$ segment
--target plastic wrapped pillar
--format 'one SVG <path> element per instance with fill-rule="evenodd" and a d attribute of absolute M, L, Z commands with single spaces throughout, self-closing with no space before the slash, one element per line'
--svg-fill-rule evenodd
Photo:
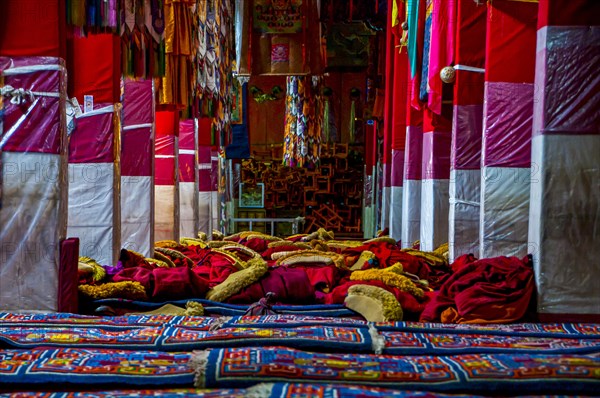
<path fill-rule="evenodd" d="M 600 49 L 600 3 L 580 0 L 541 0 L 539 6 L 535 83 L 536 99 L 534 106 L 532 153 L 532 175 L 529 229 L 538 293 L 538 312 L 542 321 L 598 321 L 600 317 L 600 183 Z"/>
<path fill-rule="evenodd" d="M 179 192 L 180 214 L 180 237 L 196 237 L 198 230 L 198 198 L 199 194 L 198 187 L 197 149 L 197 120 L 193 119 L 179 121 Z"/>
<path fill-rule="evenodd" d="M 385 68 L 385 88 L 386 94 L 384 102 L 383 135 L 383 150 L 382 169 L 381 194 L 381 211 L 379 223 L 382 230 L 389 229 L 390 220 L 391 182 L 391 170 L 392 166 L 391 162 L 392 152 L 392 130 L 394 111 L 394 79 L 396 56 L 397 49 L 394 48 L 395 40 L 392 26 L 393 22 L 393 2 L 388 2 L 387 7 L 386 39 Z M 400 15 L 400 10 L 397 11 Z"/>
<path fill-rule="evenodd" d="M 398 241 L 401 241 L 402 235 L 403 182 L 406 136 L 406 120 L 408 76 L 408 58 L 406 52 L 399 52 L 397 48 L 394 48 L 394 89 L 392 95 L 393 99 L 392 110 L 392 122 L 391 155 L 390 166 L 391 170 L 390 177 L 390 197 L 389 236 Z M 399 43 L 399 39 L 394 35 L 395 43 Z"/>
<path fill-rule="evenodd" d="M 67 170 L 68 164 L 67 149 L 66 94 L 67 71 L 62 60 L 54 57 L 34 57 L 12 58 L 0 57 L 0 86 L 3 94 L 0 98 L 2 104 L 0 138 L 0 311 L 60 311 L 59 301 L 64 283 L 72 286 L 77 279 L 76 268 L 66 269 L 60 258 L 60 246 L 66 235 L 67 227 L 67 195 L 68 191 Z"/>
<path fill-rule="evenodd" d="M 457 7 L 458 8 L 455 61 L 456 78 L 454 84 L 451 163 L 449 194 L 449 255 L 451 261 L 463 254 L 470 253 L 479 255 L 479 237 L 480 201 L 481 181 L 481 158 L 485 55 L 486 7 L 471 0 L 458 0 Z"/>
<path fill-rule="evenodd" d="M 93 111 L 81 114 L 75 117 L 75 127 L 69 138 L 69 176 L 68 235 L 79 238 L 79 252 L 81 256 L 91 257 L 101 264 L 113 265 L 117 263 L 121 247 L 120 190 L 120 154 L 121 148 L 120 133 L 121 105 L 97 105 Z"/>
<path fill-rule="evenodd" d="M 375 228 L 375 204 L 376 200 L 375 195 L 375 182 L 376 168 L 375 164 L 377 140 L 376 135 L 376 121 L 369 121 L 365 128 L 365 159 L 363 199 L 363 211 L 362 215 L 363 237 L 366 239 L 374 238 L 376 233 Z"/>
<path fill-rule="evenodd" d="M 211 148 L 210 146 L 200 146 L 198 152 L 198 170 L 199 182 L 198 186 L 199 192 L 198 207 L 199 227 L 198 231 L 210 234 L 213 228 L 213 206 L 215 205 L 213 195 L 213 186 L 211 177 L 212 173 Z"/>
<path fill-rule="evenodd" d="M 177 111 L 165 110 L 156 113 L 155 167 L 155 205 L 154 209 L 155 219 L 154 233 L 156 241 L 169 240 L 179 241 L 179 202 L 178 143 L 177 132 L 178 128 Z"/>
<path fill-rule="evenodd" d="M 416 242 L 420 240 L 421 210 L 421 191 L 422 181 L 421 176 L 422 164 L 423 132 L 423 111 L 414 108 L 409 104 L 407 104 L 407 117 L 403 187 L 402 226 L 402 247 L 411 247 Z"/>
<path fill-rule="evenodd" d="M 480 229 L 480 258 L 511 255 L 524 256 L 528 251 L 527 242 L 529 203 L 532 123 L 533 117 L 534 81 L 536 37 L 537 3 L 501 0 L 488 3 L 487 18 L 486 61 L 482 158 Z"/>
<path fill-rule="evenodd" d="M 132 80 L 128 79 L 124 81 L 123 94 L 123 115 L 121 169 L 121 243 L 123 247 L 139 252 L 145 256 L 152 257 L 154 244 L 154 100 L 153 85 L 151 80 Z"/>
<path fill-rule="evenodd" d="M 427 251 L 433 250 L 442 244 L 448 241 L 449 188 L 450 166 L 451 121 L 443 116 L 434 113 L 428 109 L 424 110 L 423 132 L 422 183 L 421 200 L 420 249 Z"/>

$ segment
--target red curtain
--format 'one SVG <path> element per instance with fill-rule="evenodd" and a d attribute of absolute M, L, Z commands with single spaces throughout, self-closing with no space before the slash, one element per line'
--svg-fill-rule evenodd
<path fill-rule="evenodd" d="M 86 37 L 69 39 L 68 45 L 69 97 L 76 97 L 82 105 L 84 95 L 93 95 L 95 103 L 106 102 L 112 103 L 120 101 L 121 51 L 119 37 L 112 34 L 91 34 Z"/>
<path fill-rule="evenodd" d="M 48 56 L 65 58 L 66 52 L 65 17 L 65 0 L 0 0 L 0 55 L 12 57 L 23 56 Z"/>

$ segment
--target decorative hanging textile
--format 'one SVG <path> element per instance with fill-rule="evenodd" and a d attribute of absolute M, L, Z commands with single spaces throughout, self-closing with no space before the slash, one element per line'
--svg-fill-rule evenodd
<path fill-rule="evenodd" d="M 165 76 L 165 42 L 164 38 L 165 24 L 165 0 L 122 0 L 120 24 L 122 63 L 122 72 L 124 76 L 145 78 L 160 77 Z"/>
<path fill-rule="evenodd" d="M 165 73 L 159 91 L 159 100 L 161 104 L 174 105 L 178 107 L 186 107 L 190 104 L 191 90 L 191 70 L 192 66 L 190 61 L 192 53 L 192 13 L 190 7 L 194 5 L 195 0 L 165 0 L 164 8 L 165 14 Z"/>
<path fill-rule="evenodd" d="M 116 33 L 120 22 L 120 11 L 119 7 L 120 3 L 118 0 L 66 0 L 66 19 L 67 25 L 71 27 L 76 35 L 84 35 L 88 33 L 106 33 L 111 32 Z"/>
<path fill-rule="evenodd" d="M 427 0 L 426 3 L 425 26 L 424 40 L 423 51 L 422 68 L 420 88 L 419 93 L 419 97 L 420 101 L 425 102 L 427 101 L 427 95 L 429 83 L 428 76 L 429 72 L 431 41 L 432 20 L 433 8 L 433 0 Z"/>
<path fill-rule="evenodd" d="M 290 167 L 305 167 L 312 168 L 318 166 L 320 154 L 322 116 L 321 112 L 320 98 L 314 93 L 318 92 L 311 84 L 309 78 L 301 76 L 288 76 L 286 84 L 287 91 L 286 98 L 285 125 L 284 136 L 284 151 L 283 164 Z M 320 79 L 315 79 L 317 87 Z"/>
<path fill-rule="evenodd" d="M 456 0 L 433 0 L 433 7 L 436 11 L 432 16 L 431 41 L 428 81 L 428 108 L 437 114 L 442 114 L 442 95 L 443 83 L 440 77 L 440 71 L 445 67 L 453 64 L 454 57 L 456 14 Z"/>
<path fill-rule="evenodd" d="M 193 17 L 195 42 L 192 57 L 194 65 L 194 103 L 197 116 L 214 118 L 214 127 L 218 135 L 225 139 L 219 144 L 225 146 L 230 140 L 231 132 L 231 111 L 234 97 L 233 92 L 232 71 L 234 60 L 234 17 L 230 0 L 211 0 L 198 3 Z"/>
<path fill-rule="evenodd" d="M 411 77 L 415 77 L 418 72 L 419 59 L 418 54 L 418 38 L 419 0 L 407 0 L 406 12 L 408 27 L 408 50 L 410 65 Z"/>

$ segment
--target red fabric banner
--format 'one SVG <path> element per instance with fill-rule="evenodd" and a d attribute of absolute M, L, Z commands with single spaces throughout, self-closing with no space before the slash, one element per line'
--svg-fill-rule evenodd
<path fill-rule="evenodd" d="M 600 25 L 600 1 L 594 0 L 540 0 L 539 5 L 539 10 L 538 29 L 545 26 L 596 26 Z"/>
<path fill-rule="evenodd" d="M 388 9 L 386 29 L 386 52 L 385 81 L 385 92 L 384 115 L 383 126 L 384 146 L 383 163 L 386 164 L 390 161 L 392 145 L 391 146 L 392 132 L 392 126 L 394 114 L 394 104 L 395 98 L 394 87 L 395 57 L 394 53 L 396 51 L 394 47 L 395 41 L 395 37 L 392 31 L 392 17 L 393 1 L 388 1 Z"/>
<path fill-rule="evenodd" d="M 488 5 L 487 21 L 486 62 L 486 69 L 485 80 L 489 82 L 528 83 L 534 82 L 537 33 L 536 28 L 537 24 L 538 4 L 526 2 L 508 1 L 495 1 Z"/>
<path fill-rule="evenodd" d="M 407 91 L 410 85 L 409 76 L 408 54 L 405 48 L 400 54 L 398 47 L 394 49 L 394 78 L 393 87 L 394 89 L 392 97 L 393 102 L 392 109 L 392 133 L 391 148 L 394 150 L 404 150 L 406 143 L 407 97 Z M 399 43 L 399 39 L 395 38 L 394 42 Z"/>
<path fill-rule="evenodd" d="M 476 68 L 485 68 L 486 30 L 486 7 L 481 5 L 477 5 L 473 0 L 458 0 L 457 14 L 458 22 L 456 37 L 455 64 L 458 65 Z M 462 70 L 457 70 L 454 88 L 454 105 L 468 105 L 483 104 L 484 80 L 484 73 Z"/>
<path fill-rule="evenodd" d="M 431 35 L 431 42 L 429 66 L 428 77 L 428 108 L 437 114 L 442 114 L 442 92 L 444 84 L 440 77 L 440 72 L 443 68 L 452 64 L 454 59 L 456 23 L 456 0 L 433 0 L 432 28 Z"/>
<path fill-rule="evenodd" d="M 69 96 L 76 97 L 82 105 L 84 95 L 94 95 L 94 102 L 107 102 L 111 103 L 120 101 L 121 51 L 119 37 L 112 34 L 91 34 L 86 37 L 69 39 L 68 46 Z"/>
<path fill-rule="evenodd" d="M 155 114 L 155 134 L 157 138 L 160 137 L 172 135 L 178 135 L 178 111 L 157 111 Z"/>
<path fill-rule="evenodd" d="M 0 55 L 11 57 L 26 56 L 48 56 L 65 58 L 66 54 L 65 11 L 65 0 L 0 0 Z"/>

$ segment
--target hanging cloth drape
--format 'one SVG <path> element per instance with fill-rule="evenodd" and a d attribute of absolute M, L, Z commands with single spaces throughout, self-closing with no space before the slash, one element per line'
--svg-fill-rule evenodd
<path fill-rule="evenodd" d="M 165 46 L 166 62 L 165 73 L 160 90 L 160 103 L 174 105 L 184 107 L 188 106 L 191 93 L 191 85 L 190 81 L 191 69 L 191 63 L 190 56 L 192 52 L 191 37 L 192 18 L 190 7 L 194 4 L 194 0 L 165 0 L 164 8 L 165 14 Z"/>
<path fill-rule="evenodd" d="M 425 27 L 423 51 L 422 68 L 419 96 L 420 101 L 425 102 L 427 101 L 429 81 L 430 50 L 431 48 L 431 35 L 433 16 L 433 0 L 426 0 L 426 8 Z"/>
<path fill-rule="evenodd" d="M 310 80 L 304 77 L 292 76 L 288 76 L 286 84 L 287 91 L 286 98 L 285 125 L 284 140 L 284 149 L 283 164 L 290 167 L 307 167 L 311 168 L 317 166 L 319 162 L 321 137 L 321 127 L 322 117 L 317 117 L 318 100 L 314 94 Z"/>

